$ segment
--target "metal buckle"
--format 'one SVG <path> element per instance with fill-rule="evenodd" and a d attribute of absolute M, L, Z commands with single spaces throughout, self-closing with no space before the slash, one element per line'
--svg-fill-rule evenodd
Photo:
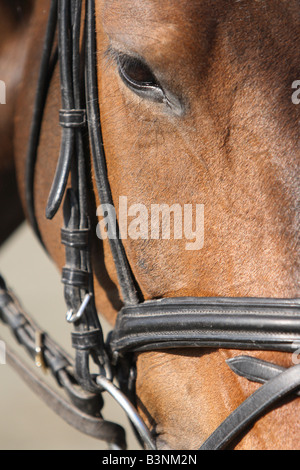
<path fill-rule="evenodd" d="M 37 368 L 42 369 L 45 373 L 47 369 L 44 359 L 43 350 L 43 333 L 40 331 L 36 331 L 35 336 L 35 364 Z"/>

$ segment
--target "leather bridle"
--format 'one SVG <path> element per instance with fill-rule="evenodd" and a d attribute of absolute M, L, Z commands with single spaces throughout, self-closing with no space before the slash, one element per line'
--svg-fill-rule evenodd
<path fill-rule="evenodd" d="M 36 360 L 37 365 L 50 369 L 57 380 L 58 385 L 66 390 L 71 403 L 60 397 L 23 365 L 12 352 L 8 353 L 9 361 L 44 400 L 69 423 L 84 432 L 107 442 L 114 448 L 125 448 L 124 430 L 116 424 L 104 421 L 100 413 L 103 405 L 102 395 L 105 390 L 112 394 L 127 413 L 145 449 L 155 449 L 155 444 L 151 434 L 131 404 L 135 398 L 135 375 L 134 352 L 174 349 L 183 347 L 200 348 L 277 351 L 293 353 L 300 348 L 300 299 L 202 298 L 172 298 L 144 302 L 132 272 L 120 237 L 110 237 L 110 243 L 124 305 L 118 316 L 116 326 L 105 343 L 94 300 L 92 259 L 91 254 L 91 222 L 89 218 L 89 169 L 91 153 L 99 197 L 102 204 L 113 204 L 106 168 L 106 162 L 102 138 L 98 92 L 96 52 L 95 0 L 52 0 L 51 3 L 27 157 L 26 189 L 28 217 L 38 236 L 42 239 L 36 219 L 33 193 L 35 164 L 37 157 L 41 126 L 49 86 L 55 66 L 59 61 L 62 93 L 62 108 L 59 114 L 59 121 L 62 128 L 61 150 L 46 212 L 49 219 L 53 218 L 63 202 L 64 224 L 62 231 L 62 242 L 66 250 L 66 265 L 62 274 L 68 311 L 67 320 L 74 325 L 72 343 L 76 353 L 75 362 L 25 314 L 13 295 L 0 277 L 0 318 L 11 327 L 18 340 Z M 298 396 L 300 388 L 300 365 L 285 369 L 274 364 L 243 355 L 226 362 L 237 375 L 264 384 L 229 416 L 201 447 L 200 450 L 225 449 L 258 419 L 289 395 Z M 91 358 L 98 369 L 97 373 L 90 371 Z M 113 384 L 114 377 L 118 379 L 121 390 Z"/>

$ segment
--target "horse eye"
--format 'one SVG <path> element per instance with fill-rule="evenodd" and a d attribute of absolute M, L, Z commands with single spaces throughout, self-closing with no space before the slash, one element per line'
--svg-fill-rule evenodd
<path fill-rule="evenodd" d="M 126 56 L 122 56 L 119 60 L 120 71 L 124 79 L 128 81 L 129 83 L 134 84 L 138 86 L 159 86 L 154 75 L 148 66 L 140 60 L 132 57 Z"/>
<path fill-rule="evenodd" d="M 165 95 L 161 86 L 148 65 L 141 60 L 130 56 L 124 55 L 118 58 L 119 73 L 125 85 L 137 94 L 145 98 L 151 99 L 155 101 L 163 102 L 165 99 Z"/>

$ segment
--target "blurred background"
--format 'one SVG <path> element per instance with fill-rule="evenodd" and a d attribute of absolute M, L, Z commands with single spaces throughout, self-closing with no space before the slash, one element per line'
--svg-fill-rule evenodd
<path fill-rule="evenodd" d="M 42 329 L 47 332 L 66 350 L 72 353 L 70 342 L 70 335 L 72 328 L 66 323 L 65 318 L 66 309 L 63 297 L 63 289 L 58 271 L 36 240 L 30 228 L 25 222 L 14 234 L 0 249 L 0 272 L 9 286 L 15 293 L 24 308 L 37 322 Z M 84 435 L 75 430 L 65 423 L 53 412 L 35 395 L 27 387 L 8 365 L 0 365 L 0 450 L 107 450 L 106 444 Z M 105 418 L 118 423 L 127 429 L 128 449 L 133 450 L 140 449 L 125 415 L 115 403 L 109 397 L 105 396 L 105 407 L 103 413 Z M 22 348 L 18 346 L 7 327 L 0 323 L 0 337 L 25 359 L 29 356 Z M 107 332 L 110 328 L 102 321 L 103 328 Z M 28 364 L 32 366 L 32 362 L 28 358 Z M 49 382 L 55 386 L 55 382 Z"/>

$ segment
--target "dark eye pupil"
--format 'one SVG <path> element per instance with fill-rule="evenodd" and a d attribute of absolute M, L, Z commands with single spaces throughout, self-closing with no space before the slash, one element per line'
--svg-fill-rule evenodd
<path fill-rule="evenodd" d="M 150 85 L 154 86 L 157 85 L 156 79 L 151 71 L 148 66 L 141 61 L 137 59 L 127 57 L 123 57 L 120 61 L 121 70 L 125 76 L 130 80 L 139 84 L 146 85 Z"/>

